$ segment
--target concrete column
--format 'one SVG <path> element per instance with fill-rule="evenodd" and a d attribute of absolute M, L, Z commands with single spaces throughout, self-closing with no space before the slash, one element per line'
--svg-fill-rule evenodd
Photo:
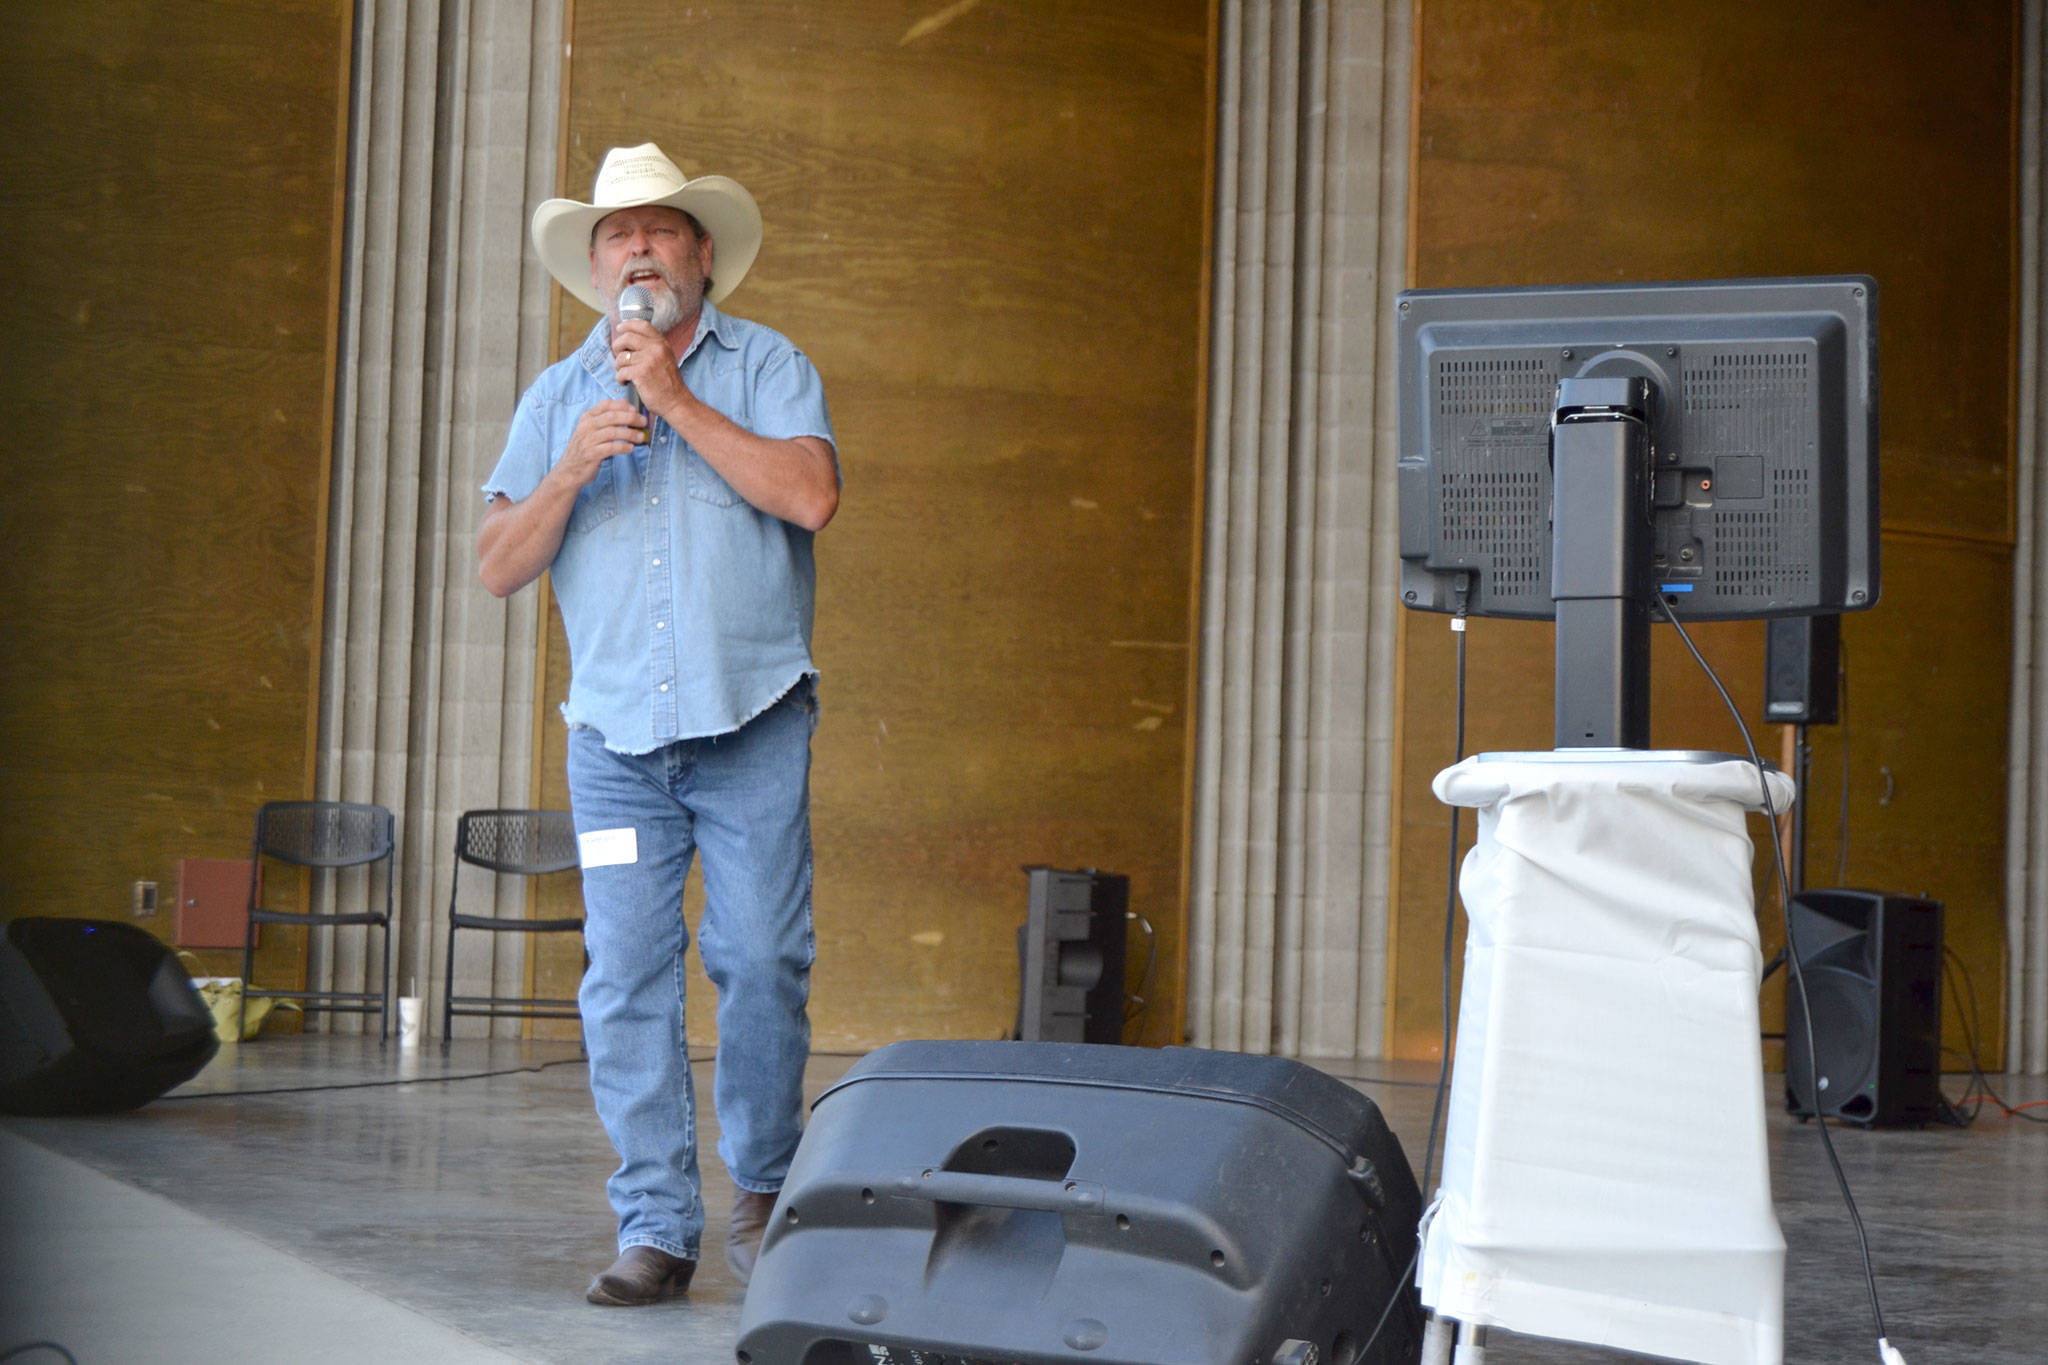
<path fill-rule="evenodd" d="M 2048 618 L 2048 554 L 2043 553 L 2043 534 L 2048 531 L 2048 481 L 2041 477 L 2043 451 L 2048 445 L 2048 379 L 2042 372 L 2048 356 L 2048 277 L 2044 277 L 2043 177 L 2044 173 L 2043 78 L 2048 36 L 2044 36 L 2044 0 L 2025 0 L 2023 15 L 2023 78 L 2020 138 L 2021 250 L 2015 555 L 2007 856 L 2007 907 L 2009 958 L 2007 1068 L 2032 1074 L 2048 1073 Z"/>
<path fill-rule="evenodd" d="M 1222 9 L 1200 676 L 1191 915 L 1190 1033 L 1202 1045 L 1298 1055 L 1366 1058 L 1380 1053 L 1385 993 L 1394 655 L 1392 302 L 1405 272 L 1411 12 L 1400 0 L 1230 0 Z"/>
<path fill-rule="evenodd" d="M 323 798 L 383 803 L 399 817 L 397 989 L 438 1000 L 455 820 L 468 807 L 530 805 L 538 600 L 529 592 L 499 603 L 477 584 L 472 556 L 482 482 L 497 458 L 518 394 L 547 362 L 550 281 L 525 247 L 530 207 L 554 192 L 563 20 L 561 0 L 478 1 L 368 0 L 358 7 L 334 466 L 331 485 L 317 788 Z M 522 990 L 524 936 L 471 936 L 458 967 L 458 991 Z M 354 988 L 377 974 L 361 930 L 321 935 L 308 966 L 311 979 Z M 524 913 L 525 889 L 505 886 L 499 913 Z M 362 891 L 347 877 L 324 893 L 345 902 Z"/>

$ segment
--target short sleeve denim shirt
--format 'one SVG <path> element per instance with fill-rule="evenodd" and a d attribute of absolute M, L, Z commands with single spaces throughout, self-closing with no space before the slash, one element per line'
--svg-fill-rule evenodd
<path fill-rule="evenodd" d="M 799 680 L 816 672 L 809 652 L 816 589 L 812 533 L 751 507 L 667 422 L 655 418 L 648 444 L 605 461 L 595 481 L 580 491 L 550 573 L 562 613 L 573 667 L 564 719 L 599 731 L 610 750 L 645 754 L 672 741 L 730 733 L 766 709 Z M 689 391 L 743 428 L 767 438 L 833 437 L 820 378 L 807 357 L 770 328 L 721 313 L 707 300 L 679 370 Z M 561 456 L 582 414 L 601 399 L 623 397 L 609 351 L 609 321 L 602 318 L 578 351 L 544 371 L 517 405 L 504 452 L 482 491 L 518 500 L 529 496 Z"/>

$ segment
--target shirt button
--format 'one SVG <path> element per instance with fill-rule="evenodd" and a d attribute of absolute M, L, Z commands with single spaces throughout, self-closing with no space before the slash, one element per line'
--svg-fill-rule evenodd
<path fill-rule="evenodd" d="M 660 630 L 665 628 L 665 622 L 658 621 L 655 629 Z"/>
<path fill-rule="evenodd" d="M 666 693 L 669 689 L 669 685 L 664 683 L 660 685 L 660 692 Z"/>
<path fill-rule="evenodd" d="M 651 499 L 651 505 L 658 506 L 660 500 L 657 496 Z"/>
<path fill-rule="evenodd" d="M 658 558 L 654 558 L 651 564 L 655 567 L 659 567 L 662 561 Z"/>

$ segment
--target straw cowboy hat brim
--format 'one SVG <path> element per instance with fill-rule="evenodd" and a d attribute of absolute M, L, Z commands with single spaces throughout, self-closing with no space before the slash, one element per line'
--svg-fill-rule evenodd
<path fill-rule="evenodd" d="M 729 178 L 712 174 L 689 180 L 654 143 L 609 150 L 596 176 L 591 203 L 559 198 L 546 201 L 535 210 L 531 235 L 543 265 L 568 292 L 602 313 L 606 306 L 591 282 L 590 247 L 593 228 L 608 214 L 626 208 L 659 205 L 680 209 L 694 216 L 715 243 L 709 299 L 718 304 L 735 289 L 750 268 L 760 248 L 763 232 L 760 210 L 748 190 Z"/>

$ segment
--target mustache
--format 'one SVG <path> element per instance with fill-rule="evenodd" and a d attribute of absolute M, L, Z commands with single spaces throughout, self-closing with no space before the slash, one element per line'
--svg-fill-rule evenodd
<path fill-rule="evenodd" d="M 676 288 L 674 279 L 661 263 L 651 255 L 640 255 L 626 262 L 619 269 L 614 285 L 614 294 L 623 290 L 632 275 L 643 271 L 655 273 L 672 294 Z"/>

